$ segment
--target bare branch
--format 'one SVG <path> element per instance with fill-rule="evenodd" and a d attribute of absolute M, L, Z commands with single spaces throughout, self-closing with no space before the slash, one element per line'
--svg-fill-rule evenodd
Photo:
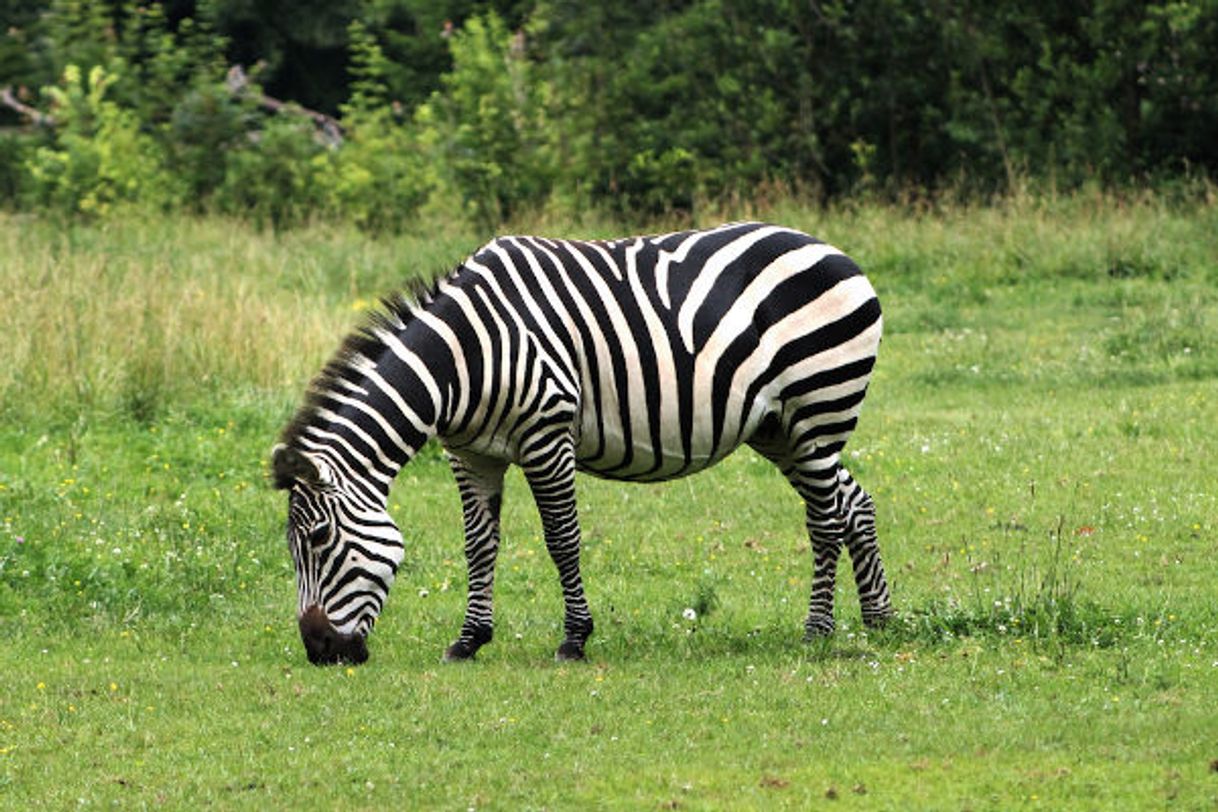
<path fill-rule="evenodd" d="M 262 107 L 276 113 L 289 113 L 309 117 L 320 129 L 322 138 L 331 148 L 340 145 L 343 141 L 341 124 L 334 118 L 323 113 L 309 109 L 292 102 L 286 102 L 252 90 L 248 77 L 240 65 L 234 65 L 228 70 L 225 84 L 233 95 L 249 95 Z"/>
<path fill-rule="evenodd" d="M 0 103 L 9 108 L 30 119 L 33 124 L 40 126 L 55 126 L 56 122 L 53 117 L 23 103 L 14 95 L 10 86 L 4 86 L 0 91 Z"/>
<path fill-rule="evenodd" d="M 248 77 L 241 66 L 235 65 L 229 69 L 226 79 L 226 85 L 230 93 L 236 96 L 249 95 L 260 106 L 277 114 L 282 113 L 297 115 L 309 118 L 319 129 L 319 138 L 329 147 L 337 147 L 343 143 L 342 126 L 338 120 L 323 113 L 303 107 L 294 103 L 282 101 L 253 90 Z M 14 94 L 10 86 L 4 86 L 0 91 L 0 104 L 9 108 L 28 118 L 34 125 L 52 127 L 57 125 L 55 118 L 23 103 Z"/>

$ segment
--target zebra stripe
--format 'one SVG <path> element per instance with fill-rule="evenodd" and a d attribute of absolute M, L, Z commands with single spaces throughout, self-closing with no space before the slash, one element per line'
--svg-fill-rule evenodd
<path fill-rule="evenodd" d="M 512 462 L 522 467 L 541 516 L 547 549 L 556 565 L 565 603 L 565 635 L 558 657 L 581 658 L 593 625 L 579 570 L 580 536 L 573 479 L 577 470 L 616 480 L 667 480 L 708 468 L 745 443 L 776 464 L 805 502 L 805 520 L 813 551 L 813 585 L 805 627 L 808 636 L 832 632 L 835 571 L 843 546 L 849 551 L 865 622 L 879 625 L 893 612 L 876 538 L 873 500 L 841 465 L 840 454 L 858 419 L 881 337 L 882 315 L 873 289 L 854 263 L 838 250 L 797 231 L 759 223 L 732 223 L 717 228 L 615 240 L 581 241 L 519 236 L 494 239 L 412 301 L 399 298 L 347 341 L 311 387 L 304 405 L 284 432 L 271 460 L 277 486 L 290 490 L 288 537 L 297 572 L 301 633 L 312 661 L 362 660 L 367 654 L 364 642 L 385 600 L 403 553 L 401 535 L 385 511 L 391 480 L 428 439 L 438 436 L 451 463 L 462 502 L 470 590 L 465 619 L 447 658 L 469 658 L 493 636 L 493 587 L 504 471 Z"/>

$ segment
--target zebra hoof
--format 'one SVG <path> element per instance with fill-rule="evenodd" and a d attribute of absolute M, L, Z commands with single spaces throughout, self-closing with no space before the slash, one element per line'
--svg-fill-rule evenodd
<path fill-rule="evenodd" d="M 876 612 L 864 612 L 862 616 L 863 624 L 869 629 L 881 629 L 885 627 L 894 616 L 894 611 L 890 608 Z"/>
<path fill-rule="evenodd" d="M 477 648 L 462 640 L 458 640 L 446 649 L 443 656 L 443 661 L 447 663 L 456 662 L 471 661 L 475 659 Z"/>
<path fill-rule="evenodd" d="M 828 615 L 813 615 L 808 618 L 805 623 L 805 628 L 804 641 L 808 642 L 828 637 L 834 634 L 835 630 L 835 622 L 832 616 Z"/>
<path fill-rule="evenodd" d="M 562 643 L 556 651 L 555 658 L 556 662 L 583 661 L 585 656 L 583 645 L 581 642 L 567 640 Z"/>

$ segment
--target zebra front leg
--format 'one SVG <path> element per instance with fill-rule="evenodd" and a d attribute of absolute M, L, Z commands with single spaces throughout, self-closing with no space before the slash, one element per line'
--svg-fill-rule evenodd
<path fill-rule="evenodd" d="M 893 614 L 889 589 L 880 555 L 875 525 L 875 505 L 869 495 L 843 467 L 839 474 L 839 493 L 845 525 L 845 542 L 851 558 L 864 624 L 873 628 L 882 627 Z"/>
<path fill-rule="evenodd" d="M 450 454 L 449 458 L 457 483 L 462 503 L 468 582 L 468 598 L 465 616 L 459 637 L 444 653 L 445 661 L 471 660 L 481 646 L 493 639 L 493 591 L 495 563 L 500 541 L 499 520 L 504 474 L 508 463 L 475 456 Z"/>
<path fill-rule="evenodd" d="M 593 631 L 593 622 L 585 596 L 580 570 L 580 532 L 577 515 L 574 476 L 575 472 L 574 449 L 568 435 L 548 443 L 534 443 L 543 449 L 521 464 L 539 510 L 547 549 L 557 569 L 565 603 L 564 639 L 556 651 L 556 659 L 560 661 L 584 659 L 584 644 Z"/>

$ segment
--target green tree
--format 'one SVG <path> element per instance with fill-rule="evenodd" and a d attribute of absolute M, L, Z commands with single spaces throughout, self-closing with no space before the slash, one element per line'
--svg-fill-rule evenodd
<path fill-rule="evenodd" d="M 431 189 L 417 140 L 412 131 L 396 118 L 388 98 L 386 75 L 389 65 L 378 43 L 361 22 L 351 23 L 349 35 L 351 54 L 349 71 L 351 96 L 341 109 L 347 139 L 331 156 L 331 166 L 322 179 L 328 189 L 330 209 L 371 230 L 393 229 L 407 223 L 426 200 Z"/>
<path fill-rule="evenodd" d="M 510 32 L 500 17 L 492 12 L 483 17 L 473 17 L 451 40 L 454 69 L 442 79 L 442 88 L 420 109 L 417 118 L 426 142 L 441 164 L 442 178 L 456 193 L 468 213 L 485 226 L 501 222 L 521 209 L 544 204 L 549 195 L 553 178 L 548 139 L 547 104 L 548 87 L 525 55 L 523 32 Z"/>

